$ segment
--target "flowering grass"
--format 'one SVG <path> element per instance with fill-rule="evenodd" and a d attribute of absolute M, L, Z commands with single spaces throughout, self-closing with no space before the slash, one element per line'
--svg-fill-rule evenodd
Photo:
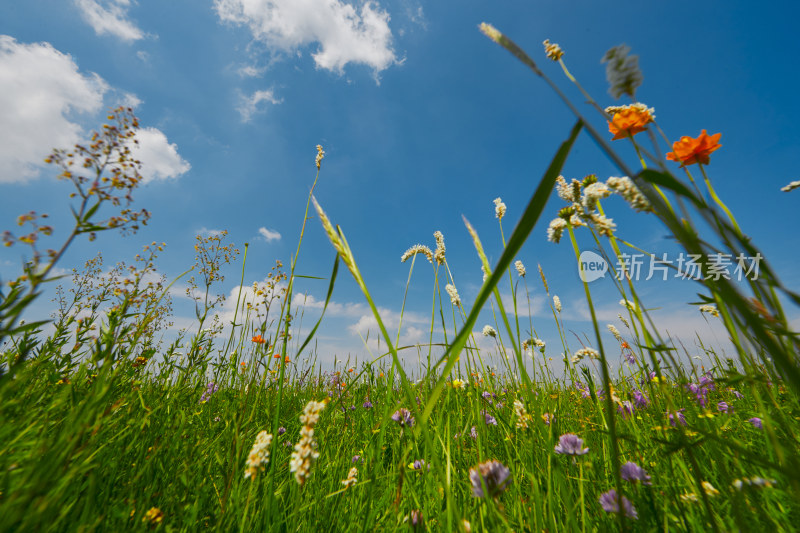
<path fill-rule="evenodd" d="M 232 324 L 219 324 L 209 291 L 238 252 L 219 237 L 198 240 L 198 282 L 192 282 L 199 326 L 165 348 L 159 336 L 169 317 L 166 282 L 150 284 L 159 245 L 123 276 L 103 278 L 96 260 L 75 278 L 76 291 L 60 299 L 50 335 L 43 334 L 44 321 L 23 322 L 22 315 L 73 238 L 147 219 L 129 209 L 99 225 L 91 220 L 102 204 L 114 203 L 112 187 L 99 196 L 84 189 L 93 179 L 68 175 L 80 192 L 74 232 L 60 250 L 36 254 L 23 275 L 5 288 L 0 303 L 0 342 L 4 342 L 0 387 L 0 531 L 124 530 L 355 531 L 433 530 L 438 531 L 728 531 L 793 530 L 800 521 L 800 373 L 797 368 L 798 336 L 788 328 L 781 298 L 800 303 L 769 271 L 743 288 L 710 276 L 699 281 L 705 299 L 698 311 L 725 325 L 739 358 L 722 360 L 708 347 L 709 368 L 684 363 L 647 314 L 631 279 L 618 284 L 624 312 L 619 327 L 598 322 L 589 285 L 583 283 L 593 326 L 581 348 L 569 349 L 561 302 L 538 269 L 561 345 L 542 341 L 516 310 L 517 295 L 530 300 L 527 271 L 517 254 L 555 194 L 567 203 L 549 225 L 548 238 L 581 253 L 575 231 L 587 231 L 612 258 L 622 256 L 620 231 L 603 210 L 603 200 L 618 193 L 642 216 L 656 216 L 688 252 L 756 251 L 714 190 L 705 170 L 720 136 L 682 137 L 669 155 L 687 175 L 687 186 L 633 137 L 656 129 L 654 110 L 643 105 L 597 108 L 612 135 L 602 136 L 581 113 L 507 240 L 501 223 L 510 214 L 500 198 L 493 201 L 505 252 L 491 266 L 475 229 L 465 221 L 486 277 L 474 303 L 462 298 L 447 262 L 444 234 L 435 232 L 435 251 L 418 243 L 401 256 L 410 268 L 434 269 L 434 318 L 452 317 L 453 330 L 431 323 L 428 357 L 416 368 L 400 365 L 397 341 L 386 329 L 341 227 L 335 226 L 314 196 L 316 178 L 303 215 L 297 251 L 285 274 L 278 263 L 264 286 L 253 287 L 258 302 L 238 300 Z M 301 342 L 291 342 L 297 310 L 292 308 L 295 271 L 312 204 L 336 254 L 321 322 L 343 262 L 372 310 L 388 352 L 372 361 L 323 369 L 312 343 L 319 321 Z M 585 129 L 630 178 L 566 180 L 559 173 L 577 136 Z M 612 94 L 633 96 L 642 78 L 627 49 L 619 47 L 606 54 Z M 89 164 L 98 185 L 106 172 L 131 178 L 116 180 L 129 202 L 137 181 L 136 163 L 123 158 L 125 167 Z M 481 30 L 551 84 L 533 60 L 499 31 L 485 24 Z M 610 140 L 629 142 L 643 168 L 635 173 L 609 146 Z M 545 41 L 546 58 L 559 63 L 572 83 L 561 46 Z M 137 125 L 131 111 L 119 111 L 119 135 L 129 137 Z M 506 310 L 497 286 L 508 279 L 515 308 Z M 39 227 L 23 239 L 4 235 L 6 243 L 36 244 Z M 495 314 L 495 325 L 477 323 L 488 301 Z M 703 194 L 687 168 L 697 164 L 708 194 Z M 600 331 L 610 330 L 618 347 L 604 347 Z M 700 240 L 691 223 L 702 219 L 708 239 Z M 325 152 L 318 145 L 315 161 L 318 179 Z M 622 353 L 614 374 L 607 356 Z M 27 214 L 21 225 L 39 220 Z M 104 139 L 113 146 L 113 130 Z"/>

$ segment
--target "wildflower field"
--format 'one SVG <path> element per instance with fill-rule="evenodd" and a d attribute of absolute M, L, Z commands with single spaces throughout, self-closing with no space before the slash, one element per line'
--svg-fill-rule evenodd
<path fill-rule="evenodd" d="M 485 275 L 475 302 L 463 300 L 448 265 L 444 236 L 436 231 L 432 247 L 413 245 L 401 258 L 409 267 L 409 284 L 419 283 L 420 271 L 434 272 L 429 343 L 413 347 L 399 346 L 400 332 L 387 330 L 357 263 L 363 251 L 350 249 L 344 229 L 329 218 L 314 188 L 324 176 L 325 151 L 317 145 L 315 178 L 306 205 L 298 207 L 299 244 L 290 264 L 275 263 L 266 284 L 253 288 L 258 301 L 237 301 L 233 321 L 222 322 L 211 290 L 227 265 L 237 267 L 238 252 L 223 234 L 196 238 L 196 265 L 186 274 L 197 304 L 197 327 L 164 342 L 171 310 L 166 296 L 173 280 L 154 281 L 153 274 L 162 245 L 154 242 L 131 264 L 104 274 L 99 258 L 91 259 L 58 294 L 55 318 L 30 316 L 29 308 L 45 287 L 67 282 L 53 270 L 72 242 L 112 228 L 134 233 L 151 215 L 132 206 L 141 166 L 128 149 L 140 126 L 131 108 L 116 108 L 89 144 L 54 150 L 48 160 L 75 189 L 70 202 L 76 225 L 59 249 L 40 250 L 40 238 L 52 232 L 44 216 L 31 212 L 18 218 L 24 234 L 4 233 L 4 243 L 29 250 L 22 276 L 0 287 L 0 531 L 607 531 L 793 531 L 800 525 L 800 336 L 790 327 L 784 307 L 798 308 L 800 297 L 783 285 L 764 257 L 757 275 L 740 280 L 720 275 L 713 256 L 728 255 L 749 273 L 744 257 L 763 257 L 713 187 L 713 154 L 722 147 L 720 132 L 673 136 L 660 131 L 652 108 L 632 100 L 642 76 L 625 46 L 610 50 L 605 58 L 612 95 L 630 97 L 632 104 L 603 108 L 579 86 L 587 102 L 572 103 L 538 65 L 544 60 L 559 63 L 567 83 L 577 84 L 558 45 L 545 40 L 544 55 L 536 61 L 493 26 L 480 26 L 498 53 L 512 53 L 574 111 L 576 121 L 537 184 L 523 213 L 515 222 L 500 197 L 493 202 L 505 251 L 490 264 L 477 231 L 464 219 Z M 698 314 L 722 322 L 734 351 L 723 357 L 709 345 L 700 364 L 659 330 L 630 275 L 616 281 L 622 305 L 616 326 L 596 319 L 590 283 L 582 281 L 594 326 L 576 341 L 563 325 L 561 301 L 542 270 L 517 258 L 524 243 L 548 240 L 574 248 L 577 266 L 582 260 L 576 232 L 587 232 L 611 262 L 636 246 L 621 239 L 603 201 L 617 194 L 642 217 L 654 217 L 686 253 L 697 257 Z M 317 356 L 326 348 L 314 338 L 339 277 L 352 276 L 375 317 L 384 350 L 370 360 L 322 368 Z M 326 233 L 336 256 L 320 321 L 298 339 L 298 312 L 291 304 L 303 237 L 311 231 Z M 622 177 L 563 177 L 560 172 L 578 135 L 589 135 L 617 166 Z M 532 285 L 543 287 L 561 345 L 540 340 L 532 318 L 500 297 L 501 285 L 529 305 Z M 423 354 L 419 366 L 401 365 L 402 350 Z M 625 162 L 635 152 L 638 167 Z M 602 343 L 609 331 L 615 344 Z"/>

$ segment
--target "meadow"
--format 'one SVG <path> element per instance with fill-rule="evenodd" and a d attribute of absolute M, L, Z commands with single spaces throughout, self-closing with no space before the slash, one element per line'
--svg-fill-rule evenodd
<path fill-rule="evenodd" d="M 222 281 L 224 267 L 237 264 L 238 250 L 221 234 L 197 238 L 195 265 L 186 273 L 197 308 L 197 326 L 168 341 L 171 282 L 154 274 L 162 244 L 152 242 L 133 263 L 106 270 L 97 256 L 66 281 L 53 270 L 72 242 L 108 230 L 136 231 L 150 213 L 131 207 L 140 176 L 129 148 L 139 126 L 132 109 L 116 108 L 89 144 L 54 151 L 48 160 L 76 189 L 70 200 L 76 225 L 59 249 L 39 250 L 43 237 L 53 232 L 44 216 L 31 212 L 18 219 L 27 234 L 4 233 L 4 243 L 29 249 L 23 274 L 0 288 L 0 531 L 397 531 L 792 531 L 800 521 L 800 369 L 797 356 L 800 338 L 790 327 L 784 305 L 796 312 L 800 297 L 782 285 L 764 257 L 757 276 L 741 281 L 721 275 L 712 256 L 755 257 L 760 253 L 713 188 L 713 155 L 720 135 L 684 136 L 674 142 L 659 130 L 651 109 L 640 103 L 602 108 L 584 91 L 591 119 L 572 103 L 529 55 L 496 29 L 486 24 L 480 29 L 551 87 L 575 113 L 575 122 L 507 239 L 503 231 L 507 207 L 498 197 L 494 207 L 505 249 L 496 264 L 489 264 L 479 234 L 464 220 L 484 269 L 484 283 L 474 302 L 462 301 L 448 265 L 444 237 L 437 231 L 434 248 L 416 244 L 403 255 L 413 284 L 415 270 L 433 269 L 433 305 L 428 346 L 399 347 L 400 332 L 388 332 L 358 266 L 358 255 L 313 194 L 326 157 L 322 146 L 316 148 L 316 174 L 300 224 L 297 252 L 288 266 L 277 261 L 253 302 L 242 298 L 231 323 L 221 321 L 213 288 Z M 704 347 L 708 368 L 660 333 L 630 276 L 618 280 L 621 329 L 596 319 L 590 283 L 582 282 L 594 326 L 581 348 L 568 341 L 560 301 L 543 271 L 516 259 L 541 217 L 549 218 L 548 239 L 574 248 L 577 265 L 582 255 L 575 232 L 587 232 L 614 262 L 635 246 L 617 238 L 615 224 L 603 210 L 603 200 L 617 194 L 643 217 L 656 217 L 686 253 L 698 256 L 698 313 L 723 323 L 737 358 L 719 357 L 713 346 Z M 299 339 L 298 310 L 292 307 L 298 257 L 307 231 L 325 231 L 336 254 L 325 302 L 327 308 L 339 276 L 352 276 L 374 315 L 385 351 L 373 360 L 322 369 L 315 334 L 326 313 Z M 628 178 L 563 178 L 560 172 L 578 135 L 589 135 Z M 519 301 L 530 301 L 529 285 L 541 284 L 562 345 L 541 342 L 529 313 L 504 305 L 501 284 Z M 612 94 L 633 98 L 642 76 L 624 46 L 605 54 Z M 26 311 L 48 285 L 62 284 L 53 319 L 29 317 Z M 576 84 L 557 45 L 546 41 L 543 60 L 559 62 L 569 83 Z M 419 368 L 403 367 L 399 354 L 409 348 L 423 354 Z M 635 153 L 640 167 L 630 168 L 621 152 Z M 478 323 L 489 303 L 495 323 Z M 616 344 L 603 343 L 603 331 L 611 331 Z"/>

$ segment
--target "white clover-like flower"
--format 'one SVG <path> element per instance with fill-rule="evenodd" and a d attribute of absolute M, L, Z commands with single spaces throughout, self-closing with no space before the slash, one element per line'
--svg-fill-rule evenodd
<path fill-rule="evenodd" d="M 560 298 L 556 295 L 554 295 L 553 298 L 553 303 L 555 310 L 560 314 L 562 310 L 562 306 Z"/>
<path fill-rule="evenodd" d="M 515 267 L 520 277 L 525 277 L 526 273 L 526 270 L 524 264 L 519 260 L 518 259 L 515 263 Z"/>
<path fill-rule="evenodd" d="M 492 326 L 488 325 L 487 325 L 483 327 L 482 333 L 483 335 L 489 337 L 495 337 L 497 336 L 497 332 Z"/>
<path fill-rule="evenodd" d="M 612 334 L 618 342 L 622 342 L 622 338 L 620 333 L 616 327 L 612 324 L 608 324 L 607 327 L 608 329 Z"/>
<path fill-rule="evenodd" d="M 451 303 L 456 306 L 461 306 L 461 300 L 456 288 L 456 287 L 448 283 L 445 288 L 447 293 L 450 297 Z"/>
<path fill-rule="evenodd" d="M 548 240 L 555 243 L 559 243 L 562 237 L 564 230 L 567 226 L 566 222 L 562 217 L 558 217 L 551 220 L 547 232 Z"/>

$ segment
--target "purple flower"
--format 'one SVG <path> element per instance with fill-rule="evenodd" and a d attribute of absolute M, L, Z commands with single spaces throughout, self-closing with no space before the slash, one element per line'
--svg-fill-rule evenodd
<path fill-rule="evenodd" d="M 745 396 L 736 390 L 732 389 L 731 389 L 732 394 L 738 399 L 741 399 Z"/>
<path fill-rule="evenodd" d="M 391 416 L 392 420 L 393 420 L 399 423 L 401 427 L 413 427 L 415 420 L 411 413 L 407 408 L 401 408 Z"/>
<path fill-rule="evenodd" d="M 646 408 L 649 404 L 649 400 L 645 394 L 638 390 L 635 390 L 633 393 L 634 402 L 638 408 Z"/>
<path fill-rule="evenodd" d="M 636 358 L 632 350 L 629 350 L 624 354 L 626 362 L 630 365 L 634 365 L 636 362 Z"/>
<path fill-rule="evenodd" d="M 425 460 L 415 460 L 413 463 L 413 469 L 416 470 L 421 470 L 427 464 Z M 427 470 L 430 470 L 430 465 L 427 465 Z"/>
<path fill-rule="evenodd" d="M 667 416 L 668 414 L 669 421 L 672 426 L 676 426 L 678 422 L 685 426 L 687 425 L 685 417 L 683 414 L 684 407 L 673 413 L 666 412 Z"/>
<path fill-rule="evenodd" d="M 412 529 L 417 530 L 422 530 L 424 523 L 424 519 L 422 511 L 418 510 L 412 510 L 410 513 L 410 520 Z"/>
<path fill-rule="evenodd" d="M 202 393 L 199 403 L 204 403 L 208 401 L 213 394 L 217 392 L 219 388 L 218 385 L 211 381 L 207 386 L 206 390 Z"/>
<path fill-rule="evenodd" d="M 363 462 L 363 461 L 360 455 L 354 455 L 352 458 L 351 462 L 355 464 L 355 463 L 359 462 Z"/>
<path fill-rule="evenodd" d="M 570 455 L 583 455 L 589 452 L 589 448 L 583 448 L 583 440 L 574 434 L 569 433 L 561 436 L 558 443 L 554 448 L 556 453 Z"/>
<path fill-rule="evenodd" d="M 487 400 L 491 405 L 491 400 L 494 396 L 495 398 L 497 396 L 495 395 L 489 391 L 485 391 L 480 395 L 482 396 L 484 400 Z"/>
<path fill-rule="evenodd" d="M 373 405 L 368 398 L 363 404 L 362 407 L 366 409 L 369 409 L 373 407 Z"/>
<path fill-rule="evenodd" d="M 469 475 L 472 486 L 473 497 L 495 497 L 504 491 L 509 480 L 510 470 L 497 460 L 492 460 L 477 465 L 477 468 L 470 469 Z"/>
<path fill-rule="evenodd" d="M 622 479 L 635 483 L 641 481 L 643 485 L 651 485 L 651 478 L 643 468 L 634 463 L 629 461 L 622 466 L 620 471 Z"/>
<path fill-rule="evenodd" d="M 714 382 L 711 376 L 710 372 L 706 372 L 705 374 L 700 377 L 699 382 L 700 386 L 705 388 L 708 390 L 715 390 Z"/>
<path fill-rule="evenodd" d="M 473 439 L 477 439 L 477 436 L 476 427 L 472 425 L 470 435 Z"/>
<path fill-rule="evenodd" d="M 503 408 L 503 404 L 499 402 L 495 405 L 495 409 L 497 409 L 498 410 Z"/>
<path fill-rule="evenodd" d="M 626 400 L 621 402 L 618 407 L 618 411 L 622 414 L 623 418 L 627 418 L 628 415 L 632 415 L 634 413 L 635 409 L 632 402 Z"/>
<path fill-rule="evenodd" d="M 723 401 L 719 401 L 717 405 L 718 411 L 729 414 L 733 412 L 733 408 Z"/>
<path fill-rule="evenodd" d="M 602 494 L 598 501 L 606 512 L 620 513 L 619 499 L 616 490 L 612 489 L 607 492 Z M 628 499 L 623 496 L 621 499 L 622 501 L 622 506 L 624 514 L 629 518 L 638 519 L 638 514 L 632 503 Z"/>
<path fill-rule="evenodd" d="M 286 432 L 286 428 L 281 426 L 278 430 L 278 434 L 279 436 L 284 434 Z"/>
<path fill-rule="evenodd" d="M 485 411 L 481 411 L 481 412 L 484 417 L 484 418 L 486 425 L 492 425 L 496 426 L 497 424 L 497 420 L 489 413 Z"/>
<path fill-rule="evenodd" d="M 588 386 L 586 386 L 579 381 L 578 381 L 574 383 L 574 387 L 579 391 L 581 392 L 583 398 L 589 398 L 591 395 Z"/>
<path fill-rule="evenodd" d="M 755 428 L 759 429 L 763 429 L 762 421 L 761 419 L 757 417 L 753 417 L 748 420 Z"/>

